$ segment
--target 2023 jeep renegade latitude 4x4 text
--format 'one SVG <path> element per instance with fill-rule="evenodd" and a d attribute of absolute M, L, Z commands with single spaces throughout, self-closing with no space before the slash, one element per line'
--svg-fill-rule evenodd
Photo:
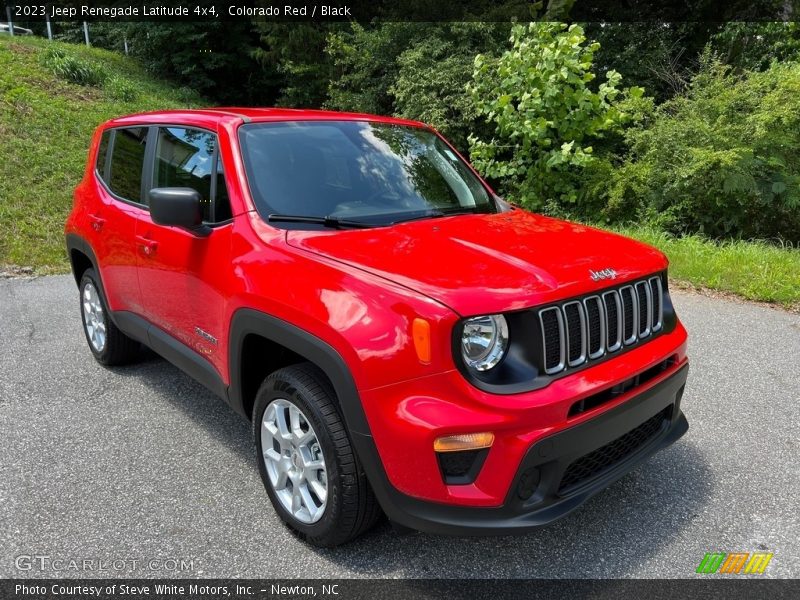
<path fill-rule="evenodd" d="M 332 547 L 365 532 L 383 512 L 398 526 L 445 534 L 514 532 L 545 524 L 563 516 L 688 430 L 680 405 L 687 375 L 686 334 L 668 297 L 665 256 L 653 248 L 610 233 L 525 212 L 503 203 L 443 138 L 421 123 L 375 116 L 314 111 L 232 108 L 142 114 L 112 120 L 97 129 L 66 229 L 68 251 L 80 292 L 82 317 L 89 348 L 100 363 L 114 365 L 134 360 L 144 343 L 198 380 L 252 421 L 260 473 L 275 510 L 290 527 L 313 543 Z"/>

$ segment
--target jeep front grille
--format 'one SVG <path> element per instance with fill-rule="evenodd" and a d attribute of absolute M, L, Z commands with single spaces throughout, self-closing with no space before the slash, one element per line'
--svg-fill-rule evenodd
<path fill-rule="evenodd" d="M 558 306 L 550 306 L 537 311 L 542 332 L 542 346 L 541 353 L 544 373 L 553 375 L 569 369 L 581 366 L 627 347 L 643 342 L 663 328 L 663 290 L 660 276 L 654 276 L 604 292 L 568 301 Z"/>

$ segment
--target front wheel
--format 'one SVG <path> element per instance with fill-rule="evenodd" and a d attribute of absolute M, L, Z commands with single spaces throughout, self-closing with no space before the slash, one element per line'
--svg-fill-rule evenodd
<path fill-rule="evenodd" d="M 281 369 L 267 377 L 258 391 L 253 412 L 254 433 L 260 474 L 274 508 L 283 521 L 299 535 L 315 545 L 329 547 L 347 542 L 370 528 L 379 518 L 381 511 L 352 447 L 337 407 L 335 394 L 322 372 L 309 362 Z"/>

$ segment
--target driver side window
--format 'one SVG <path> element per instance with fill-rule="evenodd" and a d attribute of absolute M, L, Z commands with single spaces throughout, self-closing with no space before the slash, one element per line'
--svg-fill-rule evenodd
<path fill-rule="evenodd" d="M 201 196 L 204 223 L 216 223 L 224 221 L 231 217 L 231 212 L 227 189 L 218 150 L 217 138 L 213 133 L 197 129 L 177 127 L 160 127 L 158 131 L 155 154 L 155 161 L 153 177 L 153 187 L 187 187 L 196 190 Z"/>

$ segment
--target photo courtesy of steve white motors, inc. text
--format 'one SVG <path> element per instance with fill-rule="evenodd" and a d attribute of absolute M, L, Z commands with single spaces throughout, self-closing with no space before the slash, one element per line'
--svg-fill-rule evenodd
<path fill-rule="evenodd" d="M 211 597 L 230 596 L 249 596 L 261 593 L 267 593 L 273 596 L 308 597 L 323 596 L 339 596 L 339 585 L 334 583 L 315 585 L 294 585 L 272 584 L 268 586 L 228 585 L 192 584 L 181 585 L 166 583 L 143 583 L 134 585 L 128 584 L 87 585 L 63 583 L 49 584 L 15 584 L 15 596 L 40 596 L 50 594 L 56 596 L 74 596 L 103 597 L 120 595 L 137 597 L 154 595 L 158 597 L 169 596 L 184 596 L 188 594 L 192 597 L 205 596 Z"/>

